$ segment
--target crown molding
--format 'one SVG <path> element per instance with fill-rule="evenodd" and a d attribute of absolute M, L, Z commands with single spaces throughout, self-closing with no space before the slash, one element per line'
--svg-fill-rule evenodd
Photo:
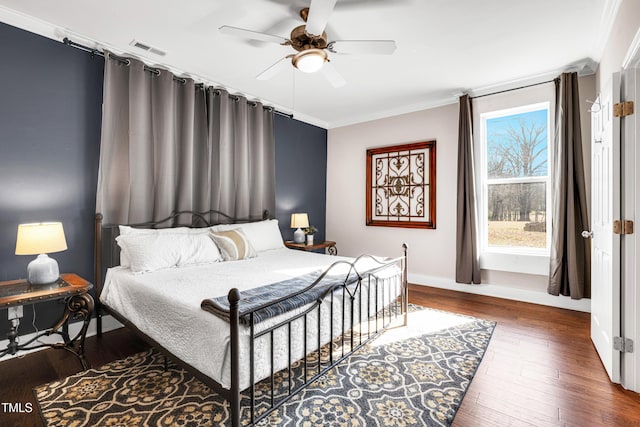
<path fill-rule="evenodd" d="M 623 0 L 604 0 L 605 4 L 603 10 L 604 10 L 599 24 L 596 30 L 597 34 L 596 40 L 593 49 L 595 59 L 599 62 L 603 55 L 607 44 L 621 4 Z"/>
<path fill-rule="evenodd" d="M 479 87 L 472 89 L 460 89 L 451 91 L 451 95 L 437 100 L 427 102 L 417 103 L 397 108 L 386 110 L 341 121 L 340 120 L 329 123 L 329 129 L 353 125 L 362 123 L 435 108 L 457 103 L 460 96 L 468 93 L 471 97 L 487 95 L 496 92 L 515 89 L 519 87 L 535 84 L 554 79 L 564 72 L 577 72 L 579 76 L 586 76 L 595 74 L 596 70 L 598 64 L 591 58 L 584 59 L 570 64 L 560 69 L 551 70 L 544 73 L 528 76 L 506 82 L 502 82 Z"/>
<path fill-rule="evenodd" d="M 50 23 L 14 10 L 1 5 L 0 6 L 0 22 L 43 36 L 50 39 L 60 41 L 59 32 L 58 28 Z"/>
<path fill-rule="evenodd" d="M 340 120 L 329 122 L 328 129 L 332 129 L 347 126 L 358 124 L 371 121 L 383 119 L 416 112 L 440 107 L 456 103 L 458 102 L 458 97 L 453 95 L 452 96 L 433 101 L 416 103 L 400 107 L 354 117 L 344 120 Z"/>

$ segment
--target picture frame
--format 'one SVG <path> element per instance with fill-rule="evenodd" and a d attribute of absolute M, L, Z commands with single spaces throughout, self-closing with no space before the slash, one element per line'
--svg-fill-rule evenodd
<path fill-rule="evenodd" d="M 376 226 L 431 229 L 436 229 L 436 140 L 418 142 L 368 149 L 366 153 L 366 226 Z"/>

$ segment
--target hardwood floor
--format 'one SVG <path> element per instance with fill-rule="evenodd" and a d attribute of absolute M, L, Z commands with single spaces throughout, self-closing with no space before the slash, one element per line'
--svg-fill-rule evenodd
<path fill-rule="evenodd" d="M 589 314 L 552 308 L 530 304 L 412 285 L 410 291 L 410 301 L 421 305 L 496 321 L 497 326 L 486 354 L 456 416 L 453 425 L 458 427 L 505 426 L 640 426 L 640 394 L 630 392 L 610 383 L 589 338 Z M 0 363 L 0 403 L 32 403 L 32 413 L 10 414 L 0 406 L 0 426 L 42 426 L 32 390 L 35 386 L 68 376 L 81 368 L 74 355 L 58 350 L 47 350 Z M 88 359 L 94 367 L 143 350 L 147 346 L 126 330 L 122 329 L 105 334 L 100 341 L 94 337 L 88 338 L 86 350 Z"/>
<path fill-rule="evenodd" d="M 413 285 L 410 289 L 410 301 L 420 305 L 496 321 L 497 325 L 486 354 L 455 418 L 453 426 L 626 426 L 640 426 L 640 394 L 628 391 L 611 383 L 590 340 L 590 314 L 500 299 Z"/>

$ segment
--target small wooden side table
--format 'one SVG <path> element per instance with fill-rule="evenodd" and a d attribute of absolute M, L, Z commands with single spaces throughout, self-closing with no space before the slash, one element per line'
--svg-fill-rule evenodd
<path fill-rule="evenodd" d="M 337 255 L 338 253 L 335 241 L 318 241 L 311 245 L 308 245 L 304 243 L 296 243 L 292 241 L 285 241 L 285 246 L 292 249 L 307 251 L 314 251 L 318 250 L 325 249 L 329 255 Z"/>
<path fill-rule="evenodd" d="M 81 361 L 83 369 L 88 369 L 89 365 L 84 356 L 84 343 L 94 306 L 94 300 L 89 293 L 93 285 L 76 274 L 63 274 L 55 283 L 40 285 L 33 285 L 25 280 L 19 280 L 0 282 L 0 309 L 7 309 L 11 307 L 47 301 L 64 300 L 65 304 L 65 309 L 59 321 L 52 327 L 39 333 L 27 342 L 19 344 L 17 340 L 19 323 L 14 321 L 8 334 L 9 342 L 6 349 L 0 351 L 0 357 L 9 354 L 14 355 L 20 350 L 29 350 L 44 347 L 49 347 L 65 349 L 75 355 Z M 83 324 L 78 334 L 71 339 L 68 332 L 69 319 L 83 319 Z M 38 342 L 39 337 L 52 335 L 57 334 L 62 337 L 63 342 L 51 344 Z M 34 341 L 38 344 L 31 345 Z"/>

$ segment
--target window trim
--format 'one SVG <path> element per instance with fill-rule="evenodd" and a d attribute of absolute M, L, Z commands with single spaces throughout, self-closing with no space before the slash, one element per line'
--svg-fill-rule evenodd
<path fill-rule="evenodd" d="M 533 102 L 509 108 L 494 110 L 480 114 L 479 181 L 478 210 L 479 214 L 479 236 L 478 242 L 480 258 L 480 268 L 485 269 L 518 272 L 532 274 L 548 274 L 548 266 L 551 244 L 551 223 L 552 219 L 551 176 L 553 134 L 552 133 L 552 105 L 551 100 L 539 102 Z M 547 175 L 542 177 L 488 178 L 487 161 L 488 157 L 487 148 L 487 120 L 495 118 L 542 110 L 547 110 Z M 488 197 L 488 187 L 492 184 L 512 184 L 524 182 L 542 182 L 546 184 L 546 248 L 530 248 L 507 246 L 496 247 L 488 245 L 488 223 L 487 219 Z"/>

